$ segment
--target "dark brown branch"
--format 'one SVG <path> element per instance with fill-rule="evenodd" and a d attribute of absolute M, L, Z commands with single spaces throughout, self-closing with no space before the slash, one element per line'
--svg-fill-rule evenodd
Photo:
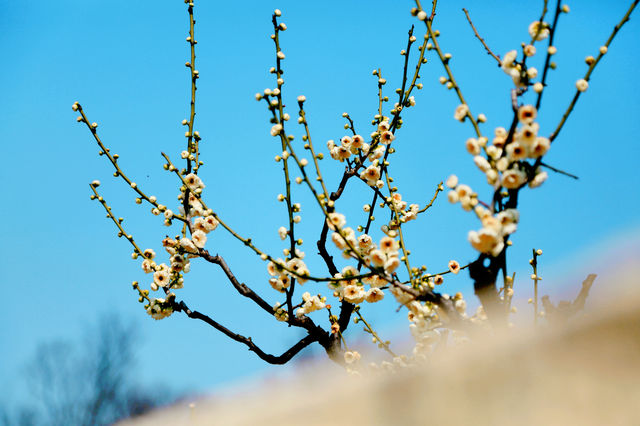
<path fill-rule="evenodd" d="M 502 325 L 506 324 L 506 316 L 500 300 L 496 286 L 497 277 L 500 270 L 505 269 L 504 266 L 506 255 L 506 247 L 498 257 L 490 257 L 485 254 L 481 254 L 476 261 L 470 264 L 469 270 L 470 276 L 474 282 L 474 291 L 476 295 L 480 300 L 487 316 L 493 325 Z M 488 258 L 490 263 L 488 267 L 484 266 L 484 263 Z"/>
<path fill-rule="evenodd" d="M 344 190 L 349 179 L 356 174 L 356 170 L 347 167 L 339 184 L 338 189 L 330 194 L 330 200 L 334 201 L 340 198 Z"/>
<path fill-rule="evenodd" d="M 325 220 L 320 236 L 319 240 L 317 242 L 318 253 L 322 258 L 327 266 L 330 273 L 332 277 L 339 272 L 333 261 L 333 257 L 328 253 L 326 246 L 326 241 L 328 233 L 328 226 Z"/>
<path fill-rule="evenodd" d="M 220 255 L 212 256 L 206 249 L 199 249 L 199 256 L 211 263 L 219 265 L 235 289 L 242 295 L 252 300 L 264 310 L 273 315 L 273 310 L 272 306 L 259 296 L 250 288 L 245 283 L 240 283 L 232 272 L 224 259 Z"/>
<path fill-rule="evenodd" d="M 499 68 L 501 65 L 501 60 L 499 56 L 493 53 L 486 43 L 484 39 L 480 36 L 471 19 L 468 11 L 466 8 L 462 8 L 463 11 L 477 39 L 481 42 L 485 49 L 488 55 L 492 56 L 497 62 Z"/>
<path fill-rule="evenodd" d="M 223 258 L 219 255 L 213 256 L 206 250 L 200 248 L 200 253 L 201 257 L 210 262 L 219 265 L 226 275 L 236 290 L 242 295 L 252 300 L 264 310 L 273 316 L 274 312 L 272 306 L 258 295 L 244 283 L 240 283 L 231 271 Z M 307 316 L 303 316 L 299 318 L 290 314 L 288 324 L 297 327 L 304 328 L 311 335 L 316 335 L 316 340 L 321 340 L 319 336 L 327 334 L 322 328 L 318 326 Z"/>
<path fill-rule="evenodd" d="M 206 315 L 199 312 L 190 310 L 184 302 L 174 305 L 174 311 L 183 311 L 189 318 L 198 319 L 208 324 L 228 337 L 247 346 L 249 350 L 255 353 L 263 360 L 271 364 L 285 364 L 304 348 L 310 344 L 318 340 L 318 334 L 310 334 L 302 339 L 281 355 L 277 356 L 266 353 L 256 345 L 255 345 L 250 337 L 245 337 L 239 334 L 233 332 Z"/>
<path fill-rule="evenodd" d="M 547 164 L 543 162 L 540 162 L 540 166 L 544 167 L 553 171 L 554 172 L 564 175 L 577 180 L 579 179 L 579 177 L 570 173 L 564 171 L 556 168 Z"/>

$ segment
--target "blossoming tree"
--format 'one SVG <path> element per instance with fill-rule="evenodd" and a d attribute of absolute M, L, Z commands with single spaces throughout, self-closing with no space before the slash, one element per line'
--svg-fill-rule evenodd
<path fill-rule="evenodd" d="M 144 274 L 150 275 L 145 284 L 133 281 L 133 287 L 149 315 L 158 320 L 179 312 L 205 323 L 247 347 L 266 362 L 283 365 L 310 344 L 318 343 L 332 360 L 357 368 L 360 355 L 349 348 L 344 334 L 352 320 L 361 323 L 377 345 L 388 353 L 399 366 L 427 356 L 446 329 L 463 338 L 466 330 L 490 324 L 498 328 L 508 322 L 513 294 L 513 276 L 508 274 L 507 253 L 519 220 L 518 197 L 546 182 L 548 170 L 565 173 L 546 164 L 543 159 L 564 126 L 581 94 L 588 89 L 590 76 L 639 1 L 634 1 L 596 54 L 586 58 L 587 71 L 577 78 L 574 95 L 551 134 L 542 134 L 537 118 L 547 86 L 548 71 L 554 68 L 554 38 L 560 15 L 570 11 L 558 1 L 552 7 L 544 0 L 542 10 L 528 28 L 529 38 L 517 48 L 501 56 L 494 53 L 475 27 L 467 10 L 463 10 L 475 35 L 487 53 L 513 82 L 509 97 L 512 119 L 488 133 L 480 128 L 486 117 L 471 110 L 450 66 L 451 55 L 442 50 L 435 27 L 437 0 L 426 9 L 418 0 L 410 13 L 417 19 L 401 52 L 404 62 L 399 87 L 390 94 L 381 69 L 374 69 L 378 92 L 377 111 L 372 120 L 372 131 L 358 134 L 353 118 L 344 113 L 346 134 L 320 148 L 313 143 L 303 95 L 298 95 L 294 107 L 285 104 L 283 32 L 287 30 L 279 9 L 273 12 L 274 65 L 270 70 L 275 86 L 255 95 L 269 113 L 271 137 L 276 140 L 275 161 L 281 165 L 285 191 L 277 196 L 286 209 L 286 225 L 277 230 L 286 245 L 283 258 L 266 251 L 223 216 L 215 203 L 207 202 L 207 187 L 201 176 L 201 136 L 195 126 L 197 84 L 200 76 L 196 66 L 195 3 L 187 0 L 190 58 L 186 65 L 191 83 L 189 116 L 181 122 L 185 127 L 185 144 L 180 163 L 164 152 L 164 169 L 176 176 L 179 203 L 173 206 L 147 193 L 122 170 L 117 158 L 98 136 L 98 128 L 78 102 L 72 104 L 80 122 L 85 124 L 118 176 L 136 193 L 136 204 L 149 203 L 153 215 L 160 216 L 175 235 L 161 238 L 164 255 L 140 246 L 99 192 L 100 181 L 91 182 L 92 199 L 99 201 L 118 230 L 118 236 L 128 240 Z M 487 188 L 477 192 L 454 175 L 437 185 L 432 199 L 424 206 L 406 201 L 394 183 L 391 166 L 396 147 L 396 134 L 403 124 L 403 112 L 416 106 L 416 93 L 424 87 L 419 74 L 430 56 L 438 59 L 445 71 L 440 80 L 460 100 L 452 118 L 470 124 L 472 135 L 464 143 L 474 165 L 486 176 Z M 191 262 L 208 262 L 221 269 L 238 294 L 245 297 L 276 320 L 304 330 L 305 336 L 278 356 L 267 353 L 249 337 L 238 334 L 218 320 L 189 307 L 177 291 L 187 284 Z M 478 224 L 467 234 L 471 246 L 478 252 L 476 260 L 463 266 L 453 259 L 443 273 L 428 273 L 426 266 L 416 266 L 406 240 L 406 224 L 425 215 L 443 190 L 448 200 L 476 217 Z M 408 314 L 409 326 L 417 344 L 410 356 L 398 355 L 365 318 L 366 312 L 386 297 L 392 297 Z M 211 232 L 227 232 L 242 243 L 266 265 L 265 284 L 244 285 L 229 266 L 222 253 L 214 253 L 206 242 Z M 310 193 L 320 216 L 315 247 L 324 266 L 322 270 L 311 270 L 307 265 L 302 239 L 295 233 L 301 218 L 297 193 L 303 189 Z M 460 291 L 451 297 L 437 290 L 447 273 L 457 274 L 467 268 L 481 306 L 474 314 L 468 314 L 465 300 Z M 345 212 L 340 202 L 348 185 L 366 187 L 371 200 L 363 206 L 364 223 L 356 226 L 353 217 L 363 212 Z M 328 187 L 321 170 L 329 166 L 343 170 L 337 187 Z M 541 252 L 533 250 L 533 282 L 537 286 L 536 263 Z M 291 121 L 296 121 L 302 133 L 301 141 L 294 139 Z M 577 301 L 583 303 L 592 277 Z M 555 308 L 547 301 L 549 311 Z"/>

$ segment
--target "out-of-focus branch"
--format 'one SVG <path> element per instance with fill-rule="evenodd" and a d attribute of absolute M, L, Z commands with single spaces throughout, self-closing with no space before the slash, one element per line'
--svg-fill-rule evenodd
<path fill-rule="evenodd" d="M 597 276 L 596 274 L 589 274 L 585 280 L 583 281 L 581 290 L 573 302 L 565 301 L 560 301 L 557 306 L 552 303 L 548 295 L 542 296 L 542 303 L 545 310 L 545 315 L 550 323 L 553 325 L 561 325 L 565 323 L 583 309 L 591 288 Z"/>

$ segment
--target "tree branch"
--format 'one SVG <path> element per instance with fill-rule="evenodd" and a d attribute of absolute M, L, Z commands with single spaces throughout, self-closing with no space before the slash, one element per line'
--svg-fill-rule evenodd
<path fill-rule="evenodd" d="M 198 319 L 208 324 L 217 330 L 221 332 L 231 339 L 244 344 L 253 352 L 263 360 L 271 364 L 285 364 L 304 348 L 310 344 L 318 340 L 318 335 L 314 334 L 309 334 L 294 345 L 280 356 L 276 356 L 265 352 L 253 343 L 252 339 L 233 332 L 206 315 L 199 312 L 190 310 L 183 301 L 173 307 L 175 311 L 183 311 L 189 318 Z"/>
<path fill-rule="evenodd" d="M 212 256 L 206 249 L 199 249 L 199 256 L 211 263 L 219 265 L 235 289 L 242 295 L 252 300 L 264 310 L 273 315 L 273 307 L 263 299 L 244 283 L 240 283 L 232 272 L 224 259 L 220 255 Z"/>
<path fill-rule="evenodd" d="M 466 8 L 462 8 L 463 11 L 477 39 L 481 42 L 485 49 L 488 55 L 492 56 L 497 62 L 499 67 L 501 66 L 501 62 L 502 62 L 499 56 L 493 53 L 486 43 L 484 39 L 480 36 L 473 23 L 471 19 L 468 11 Z"/>

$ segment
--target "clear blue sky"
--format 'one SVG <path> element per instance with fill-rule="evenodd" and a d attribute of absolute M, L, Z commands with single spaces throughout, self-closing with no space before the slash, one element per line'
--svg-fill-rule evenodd
<path fill-rule="evenodd" d="M 188 18 L 183 1 L 16 1 L 0 0 L 0 49 L 4 59 L 0 79 L 1 224 L 4 241 L 0 250 L 4 306 L 0 312 L 1 396 L 6 397 L 21 386 L 21 368 L 40 340 L 74 337 L 101 313 L 115 311 L 140 332 L 138 380 L 148 382 L 174 381 L 177 388 L 202 390 L 269 368 L 277 374 L 282 367 L 268 367 L 254 355 L 202 323 L 177 315 L 157 323 L 146 315 L 130 286 L 132 280 L 147 282 L 126 241 L 117 239 L 99 204 L 90 201 L 89 181 L 100 178 L 104 195 L 142 246 L 161 251 L 160 240 L 169 231 L 143 207 L 134 204 L 134 194 L 119 180 L 111 178 L 112 168 L 98 153 L 88 129 L 76 123 L 71 104 L 80 100 L 91 121 L 97 121 L 104 142 L 121 156 L 121 165 L 140 186 L 175 208 L 176 181 L 162 169 L 161 150 L 178 159 L 184 140 L 181 120 L 187 116 L 189 80 L 184 64 L 188 57 Z M 204 139 L 202 150 L 206 163 L 201 172 L 209 204 L 236 229 L 275 255 L 283 249 L 276 230 L 285 223 L 285 210 L 275 199 L 283 187 L 280 167 L 272 161 L 280 146 L 269 135 L 268 111 L 253 99 L 254 93 L 275 85 L 267 71 L 273 63 L 270 16 L 275 7 L 282 9 L 288 29 L 283 35 L 286 101 L 293 106 L 298 94 L 305 94 L 312 133 L 317 147 L 344 134 L 342 112 L 348 110 L 362 134 L 368 134 L 376 105 L 376 83 L 370 70 L 382 66 L 390 97 L 399 80 L 407 30 L 413 23 L 420 38 L 425 28 L 409 14 L 411 1 L 336 1 L 308 2 L 285 0 L 234 2 L 199 1 L 196 6 L 199 81 L 197 127 Z M 511 268 L 525 273 L 532 246 L 545 249 L 545 262 L 556 264 L 607 238 L 639 227 L 638 133 L 640 112 L 637 43 L 640 38 L 640 18 L 637 10 L 597 69 L 587 90 L 545 161 L 581 177 L 578 182 L 553 173 L 541 188 L 524 192 L 521 202 L 521 220 L 510 256 Z M 481 1 L 441 2 L 435 26 L 444 50 L 453 54 L 452 69 L 474 113 L 486 113 L 485 134 L 497 126 L 508 126 L 510 79 L 487 57 L 468 26 L 460 9 L 467 6 L 480 32 L 495 51 L 502 55 L 528 39 L 527 26 L 540 15 L 541 2 Z M 457 98 L 436 81 L 444 70 L 433 54 L 421 72 L 425 89 L 415 94 L 418 105 L 405 113 L 405 126 L 397 133 L 397 153 L 392 173 L 405 199 L 425 205 L 438 182 L 454 172 L 486 196 L 488 188 L 463 147 L 472 127 L 452 120 Z M 558 70 L 552 71 L 539 120 L 543 133 L 551 133 L 574 92 L 574 82 L 585 73 L 584 56 L 595 55 L 631 2 L 583 1 L 570 3 L 571 13 L 562 17 L 556 38 Z M 232 291 L 219 270 L 196 262 L 179 297 L 242 334 L 249 335 L 269 352 L 280 353 L 300 337 L 300 332 L 275 322 Z M 476 255 L 465 237 L 478 221 L 441 197 L 429 215 L 406 226 L 415 263 L 425 263 L 431 271 L 443 270 L 451 257 L 465 263 Z M 279 299 L 268 283 L 264 264 L 221 230 L 210 236 L 209 249 L 224 255 L 238 277 L 273 302 Z M 326 272 L 315 258 L 314 244 L 321 221 L 308 197 L 300 187 L 303 220 L 301 227 L 311 270 Z M 406 327 L 405 313 L 395 315 L 392 303 L 370 311 L 369 317 L 382 331 Z M 356 224 L 363 219 L 364 194 L 355 188 L 338 207 Z M 468 301 L 475 302 L 465 273 L 446 283 L 445 292 L 464 290 Z M 341 167 L 329 160 L 323 162 L 330 188 L 335 188 Z"/>

